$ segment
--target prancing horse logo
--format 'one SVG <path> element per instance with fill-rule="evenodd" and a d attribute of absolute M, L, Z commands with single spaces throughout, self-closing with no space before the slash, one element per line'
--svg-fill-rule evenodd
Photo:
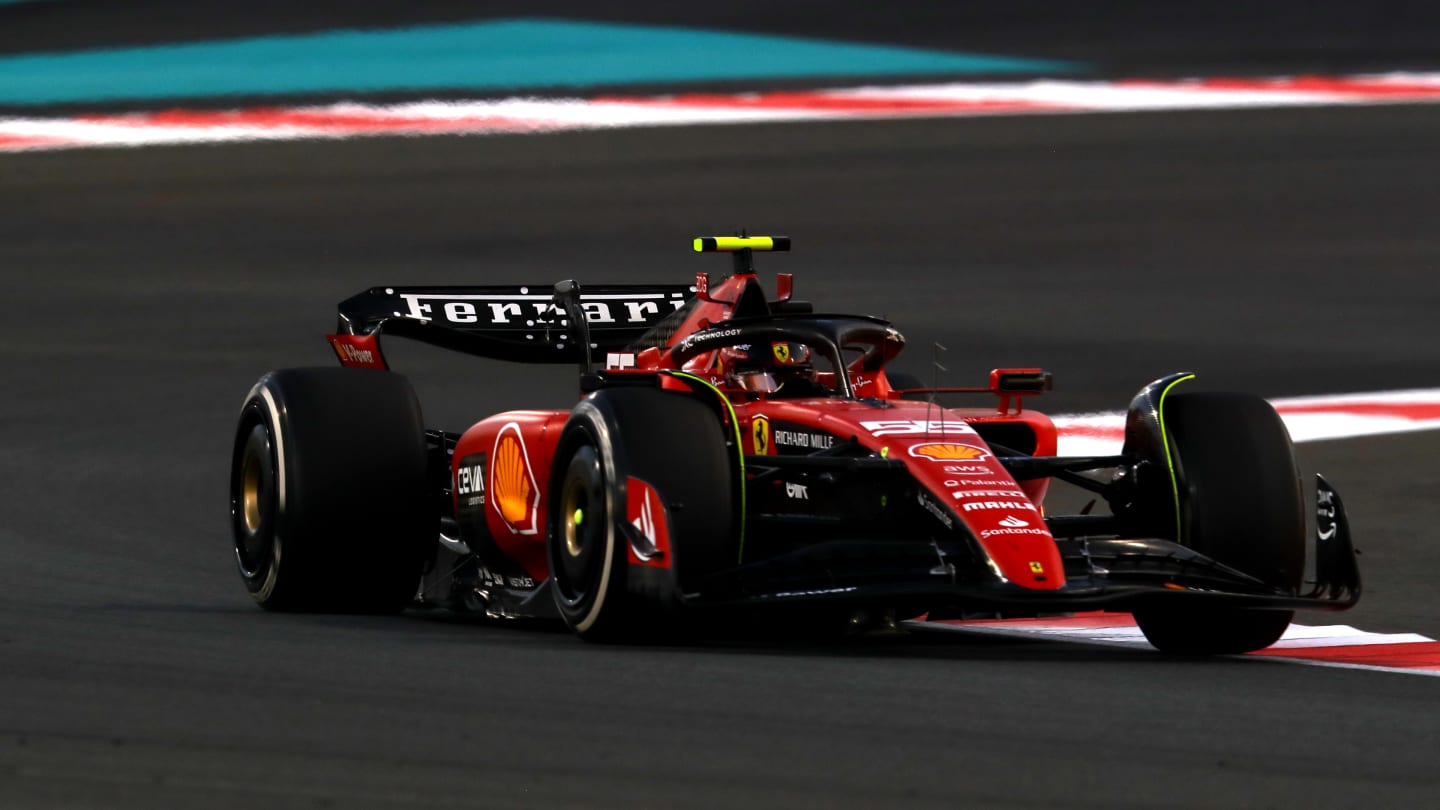
<path fill-rule="evenodd" d="M 752 434 L 754 453 L 758 455 L 768 454 L 770 445 L 770 427 L 768 418 L 764 416 L 756 416 L 752 421 Z"/>

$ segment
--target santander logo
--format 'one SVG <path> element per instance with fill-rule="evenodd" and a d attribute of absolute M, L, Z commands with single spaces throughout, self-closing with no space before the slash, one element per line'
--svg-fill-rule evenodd
<path fill-rule="evenodd" d="M 1009 516 L 997 522 L 999 525 L 1011 528 L 1017 528 L 1029 526 L 1030 524 L 1026 521 L 1014 516 Z"/>

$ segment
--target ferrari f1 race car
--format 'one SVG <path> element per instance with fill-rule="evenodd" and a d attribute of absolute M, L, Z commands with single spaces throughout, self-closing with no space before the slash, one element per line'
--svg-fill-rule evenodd
<path fill-rule="evenodd" d="M 230 492 L 235 554 L 243 581 L 257 603 L 270 610 L 391 612 L 418 605 L 507 617 L 557 618 L 586 640 L 642 639 L 691 632 L 717 616 L 787 615 L 853 621 L 1049 615 L 1080 610 L 1129 611 L 1156 649 L 1181 654 L 1235 653 L 1267 647 L 1281 636 L 1297 608 L 1348 609 L 1360 598 L 1360 578 L 1340 497 L 1318 475 L 1313 565 L 1307 579 L 1307 511 L 1288 433 L 1272 407 L 1255 395 L 1189 391 L 1192 374 L 1173 374 L 1145 385 L 1130 403 L 1122 451 L 1110 457 L 1058 457 L 1056 426 L 1023 403 L 1051 387 L 1051 374 L 1032 368 L 996 369 L 980 388 L 928 387 L 887 368 L 906 344 L 899 330 L 878 317 L 820 313 L 792 296 L 792 278 L 782 274 L 768 297 L 752 265 L 756 252 L 789 250 L 788 237 L 696 238 L 695 251 L 731 253 L 734 272 L 718 281 L 701 272 L 690 285 L 380 287 L 343 301 L 331 343 L 342 368 L 278 370 L 262 376 L 244 400 L 234 444 Z M 460 434 L 426 428 L 410 381 L 389 370 L 379 337 L 400 336 L 488 359 L 578 365 L 578 401 L 568 410 L 520 410 L 488 415 Z M 1047 491 L 1057 482 L 1093 492 L 1091 506 L 1069 515 L 1046 510 Z M 966 395 L 990 407 L 952 407 L 937 400 Z"/>

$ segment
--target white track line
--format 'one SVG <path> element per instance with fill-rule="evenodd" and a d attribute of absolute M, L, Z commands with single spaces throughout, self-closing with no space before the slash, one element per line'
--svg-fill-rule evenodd
<path fill-rule="evenodd" d="M 962 83 L 774 92 L 567 99 L 516 98 L 486 101 L 426 101 L 388 105 L 342 104 L 292 108 L 263 108 L 221 111 L 172 110 L 158 113 L 0 118 L 0 152 L 276 140 L 340 139 L 382 135 L 503 134 L 625 127 L 730 124 L 782 121 L 1091 113 L 1134 111 L 1418 103 L 1440 103 L 1440 73 L 1393 73 L 1374 75 L 1154 81 L 1038 81 L 1002 83 Z"/>
<path fill-rule="evenodd" d="M 1309 665 L 1440 677 L 1440 643 L 1423 635 L 1411 633 L 1387 634 L 1366 632 L 1347 625 L 1315 626 L 1291 625 L 1280 641 L 1269 649 L 1243 657 Z M 905 623 L 910 629 L 997 636 L 1042 641 L 1057 641 L 1134 649 L 1151 649 L 1138 627 L 1124 614 L 1087 614 L 1068 617 L 1041 619 L 963 621 L 914 621 Z"/>
<path fill-rule="evenodd" d="M 1410 389 L 1394 391 L 1271 399 L 1296 443 L 1440 429 L 1440 389 Z M 1125 414 L 1119 411 L 1097 413 L 1062 415 L 1052 417 L 1060 431 L 1060 455 L 1106 455 L 1118 452 L 1123 442 Z"/>

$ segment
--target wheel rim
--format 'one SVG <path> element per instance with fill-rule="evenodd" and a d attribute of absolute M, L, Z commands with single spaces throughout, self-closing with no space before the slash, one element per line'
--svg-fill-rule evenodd
<path fill-rule="evenodd" d="M 558 511 L 554 518 L 557 522 L 559 542 L 554 545 L 554 578 L 560 594 L 567 604 L 578 605 L 590 600 L 605 553 L 607 516 L 605 508 L 603 475 L 598 457 L 593 447 L 586 445 L 577 450 L 566 469 L 561 488 Z"/>
<path fill-rule="evenodd" d="M 262 520 L 262 498 L 264 494 L 262 487 L 262 465 L 257 454 L 247 453 L 243 461 L 242 474 L 242 516 L 247 532 L 252 535 L 260 531 Z"/>
<path fill-rule="evenodd" d="M 268 432 L 263 424 L 257 422 L 246 436 L 240 450 L 232 486 L 232 512 L 237 560 L 243 575 L 251 579 L 258 577 L 270 559 L 273 542 L 273 530 L 276 495 L 274 457 Z"/>

